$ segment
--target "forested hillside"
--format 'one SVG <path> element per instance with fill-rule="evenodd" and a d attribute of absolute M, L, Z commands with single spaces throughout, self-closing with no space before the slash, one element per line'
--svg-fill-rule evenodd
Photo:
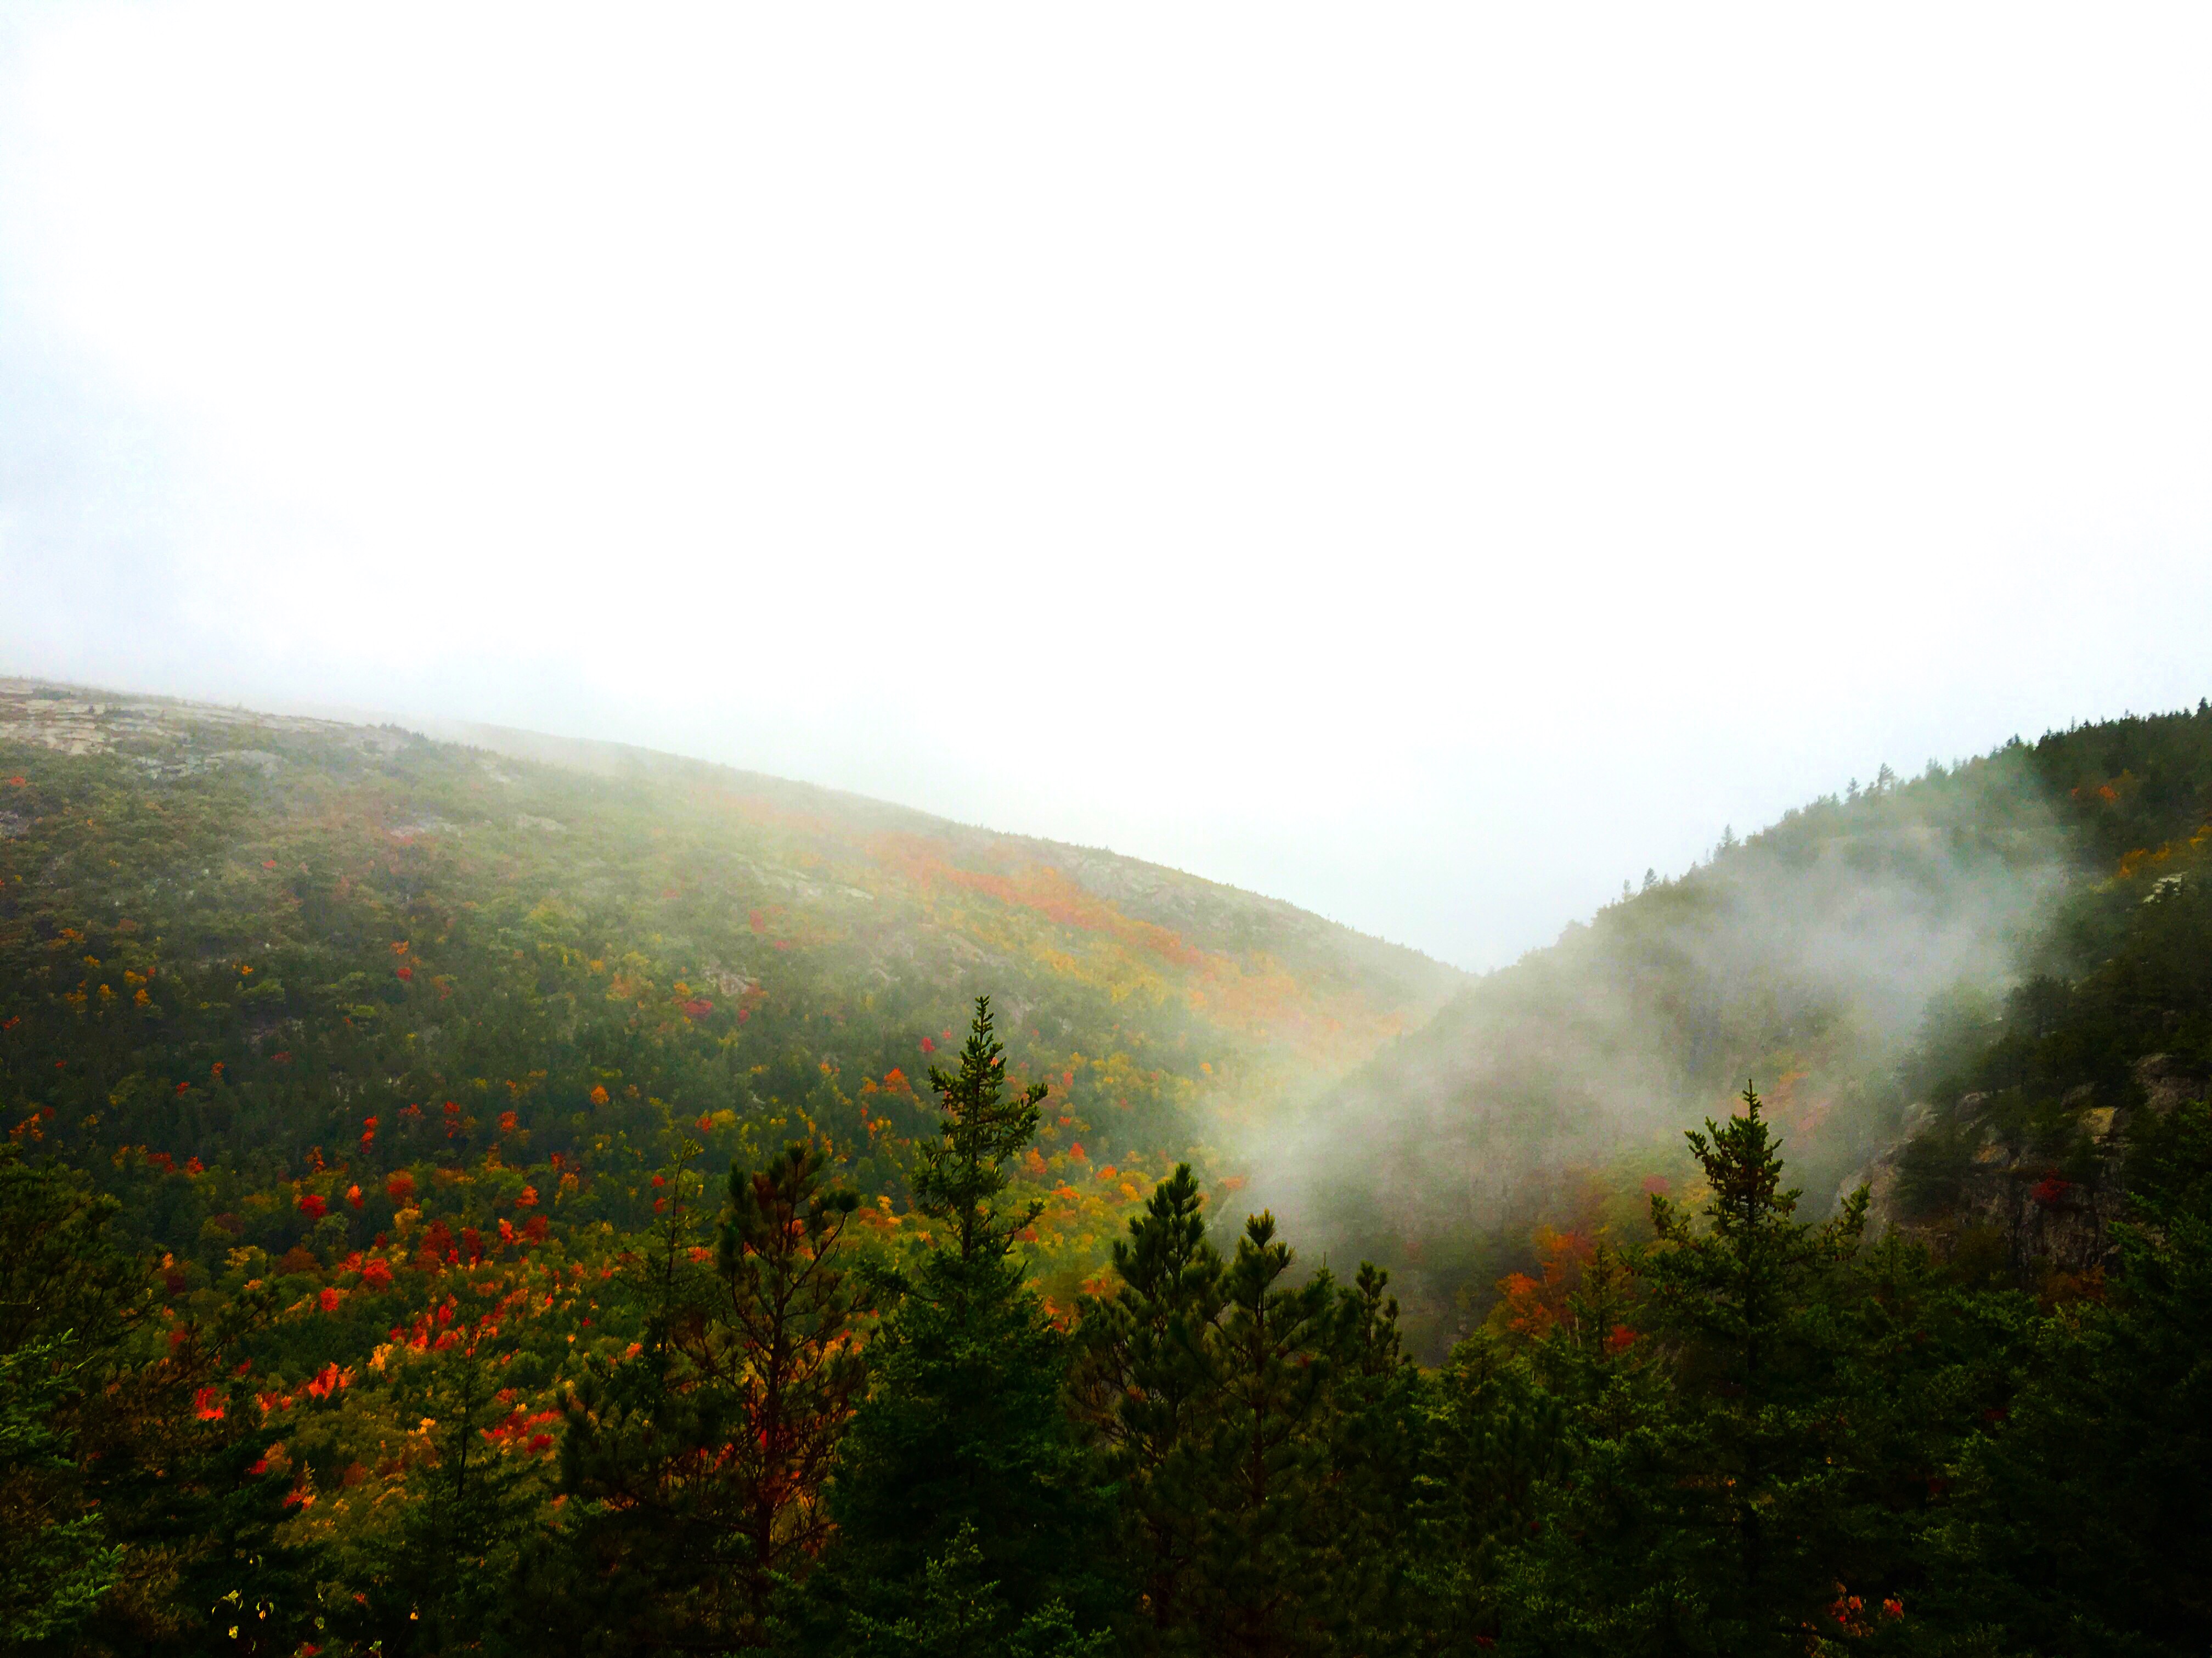
<path fill-rule="evenodd" d="M 2008 1655 L 2200 1654 L 2212 1638 L 2212 1324 L 2211 711 L 2085 728 L 1816 805 L 1450 1000 L 1455 975 L 1288 908 L 1121 859 L 967 831 L 870 803 L 628 752 L 560 752 L 560 765 L 380 731 L 16 687 L 0 708 L 0 1649 L 39 1653 L 977 1655 Z M 1269 1181 L 1299 1206 L 1247 1215 Z"/>
<path fill-rule="evenodd" d="M 1458 977 L 1451 969 L 1280 904 L 1110 854 L 993 835 L 831 792 L 617 749 L 568 744 L 568 764 L 537 763 L 381 730 L 17 685 L 0 698 L 0 1094 L 18 1140 L 102 1169 L 145 1236 L 212 1280 L 226 1249 L 251 1244 L 281 1257 L 309 1231 L 275 1182 L 327 1186 L 324 1249 L 386 1229 L 388 1174 L 492 1163 L 543 1188 L 548 1214 L 627 1224 L 649 1212 L 640 1171 L 665 1161 L 679 1132 L 698 1138 L 710 1163 L 818 1136 L 854 1187 L 902 1212 L 912 1139 L 935 1122 L 913 1084 L 976 993 L 995 994 L 1017 1077 L 1046 1081 L 1050 1108 L 1028 1180 L 1048 1198 L 1034 1240 L 1039 1271 L 1068 1297 L 1146 1179 L 1187 1157 L 1207 1167 L 1217 1129 L 1340 1070 L 1428 1014 Z"/>
<path fill-rule="evenodd" d="M 2086 1269 L 2107 1256 L 2120 1199 L 2112 1137 L 2144 1099 L 2191 1097 L 2212 1072 L 2205 860 L 2212 829 L 2212 709 L 2087 725 L 1904 780 L 1884 768 L 1870 786 L 1810 804 L 1674 880 L 1652 878 L 1549 947 L 1467 987 L 1429 1023 L 1392 1042 L 1305 1114 L 1255 1144 L 1260 1192 L 1340 1255 L 1389 1263 L 1428 1343 L 1481 1320 L 1508 1272 L 1539 1270 L 1538 1231 L 1609 1236 L 1641 1228 L 1646 1197 L 1693 1177 L 1679 1133 L 1755 1080 L 1797 1175 L 1825 1208 L 1864 1179 L 1875 1186 L 1877 1216 L 2004 1259 L 2014 1272 Z"/>

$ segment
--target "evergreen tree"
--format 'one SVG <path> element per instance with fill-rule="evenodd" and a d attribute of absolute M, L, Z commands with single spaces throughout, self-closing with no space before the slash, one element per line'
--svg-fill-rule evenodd
<path fill-rule="evenodd" d="M 546 1576 L 564 1578 L 554 1595 L 579 1600 L 576 1615 L 555 1621 L 548 1638 L 594 1628 L 623 1648 L 758 1647 L 769 1642 L 769 1607 L 780 1582 L 805 1567 L 828 1531 L 820 1501 L 832 1455 L 866 1378 L 853 1335 L 866 1300 L 839 1260 L 838 1243 L 857 1199 L 824 1188 L 827 1159 L 820 1151 L 794 1143 L 763 1170 L 732 1166 L 711 1268 L 702 1265 L 689 1175 L 674 1169 L 653 1254 L 632 1280 L 646 1309 L 645 1337 L 635 1356 L 586 1376 L 569 1400 L 561 1482 L 575 1509 Z"/>
<path fill-rule="evenodd" d="M 1294 1255 L 1276 1236 L 1273 1215 L 1251 1216 L 1224 1278 L 1224 1307 L 1214 1340 L 1220 1379 L 1220 1418 L 1211 1455 L 1217 1495 L 1200 1564 L 1198 1619 L 1211 1650 L 1263 1657 L 1324 1648 L 1307 1599 L 1316 1588 L 1314 1540 L 1307 1526 L 1327 1472 L 1327 1442 L 1313 1422 L 1330 1375 L 1328 1344 L 1333 1286 L 1324 1272 L 1299 1285 L 1285 1282 Z"/>
<path fill-rule="evenodd" d="M 2011 1289 L 1962 1289 L 1922 1244 L 1892 1234 L 1838 1276 L 1836 1294 L 1821 1310 L 1833 1323 L 1826 1341 L 1838 1357 L 1835 1466 L 1841 1475 L 1828 1520 L 1830 1558 L 1843 1610 L 1856 1624 L 1888 1628 L 1893 1638 L 1924 1639 L 1939 1633 L 1971 1641 L 1987 1619 L 1972 1567 L 1962 1568 L 1946 1540 L 1960 1515 L 1953 1494 L 1960 1456 L 2008 1407 L 2036 1322 L 2032 1299 Z"/>
<path fill-rule="evenodd" d="M 1034 1134 L 1043 1085 L 1007 1094 L 1003 1055 L 985 999 L 980 999 L 956 1074 L 933 1067 L 928 1074 L 943 1102 L 940 1141 L 926 1148 L 913 1181 L 918 1207 L 939 1226 L 918 1268 L 885 1284 L 899 1298 L 871 1350 L 874 1388 L 846 1435 L 830 1491 L 836 1542 L 799 1611 L 805 1643 L 838 1649 L 865 1649 L 870 1630 L 893 1626 L 930 1592 L 930 1571 L 969 1562 L 1019 1628 L 1036 1617 L 1072 1615 L 1071 1627 L 1094 1631 L 1115 1607 L 1105 1556 L 1107 1508 L 1065 1394 L 1072 1344 L 1048 1319 L 1011 1248 L 1037 1210 L 1000 1205 L 1009 1180 L 1004 1166 Z"/>
<path fill-rule="evenodd" d="M 1363 1261 L 1352 1284 L 1336 1291 L 1329 1374 L 1318 1426 L 1326 1441 L 1327 1469 L 1307 1530 L 1315 1545 L 1316 1579 L 1322 1586 L 1309 1604 L 1319 1608 L 1318 1622 L 1337 1649 L 1376 1655 L 1413 1649 L 1428 1612 L 1413 1593 L 1418 1518 L 1415 1499 L 1432 1392 L 1402 1347 L 1397 1299 L 1388 1294 L 1389 1274 Z"/>
<path fill-rule="evenodd" d="M 12 1540 L 0 1565 L 0 1643 L 34 1647 L 67 1635 L 86 1620 L 122 1575 L 122 1551 L 107 1542 L 105 1516 L 73 1501 L 79 1467 L 73 1455 L 74 1436 L 64 1424 L 64 1407 L 81 1397 L 82 1375 L 91 1359 L 70 1332 L 55 1339 L 27 1341 L 0 1354 L 0 1527 Z"/>
<path fill-rule="evenodd" d="M 1961 1462 L 1966 1490 L 1942 1531 L 1952 1559 L 1977 1576 L 1980 1620 L 2006 1631 L 2008 1648 L 2054 1655 L 2199 1655 L 2212 1643 L 2212 1109 L 2202 1102 L 2180 1106 L 2142 1135 L 2131 1171 L 2136 1221 L 2122 1232 L 2120 1266 L 2106 1300 L 2060 1309 L 2039 1325 L 2021 1390 L 2008 1409 L 1988 1412 Z"/>
<path fill-rule="evenodd" d="M 1647 1259 L 1656 1333 L 1674 1346 L 1679 1380 L 1668 1434 L 1680 1509 L 1674 1542 L 1719 1649 L 1746 1655 L 1802 1649 L 1808 1627 L 1817 1628 L 1838 1600 L 1836 1519 L 1848 1485 L 1848 1466 L 1839 1466 L 1838 1357 L 1820 1307 L 1834 1293 L 1838 1268 L 1854 1255 L 1863 1226 L 1867 1193 L 1854 1193 L 1833 1219 L 1818 1227 L 1795 1219 L 1799 1192 L 1783 1186 L 1783 1165 L 1754 1089 L 1746 1087 L 1742 1114 L 1685 1136 L 1710 1189 L 1698 1228 L 1661 1195 L 1651 1199 L 1656 1242 Z"/>
<path fill-rule="evenodd" d="M 971 1527 L 963 1525 L 944 1553 L 928 1561 L 920 1604 L 890 1623 L 860 1612 L 853 1619 L 854 1632 L 871 1658 L 1105 1658 L 1115 1646 L 1111 1631 L 1079 1631 L 1064 1604 L 1057 1600 L 1018 1621 L 998 1592 L 998 1583 L 983 1577 L 983 1560 Z"/>
<path fill-rule="evenodd" d="M 1085 1348 L 1079 1374 L 1091 1418 L 1109 1448 L 1109 1468 L 1120 1482 L 1125 1546 L 1133 1555 L 1148 1650 L 1174 1650 L 1188 1633 L 1190 1592 L 1212 1490 L 1209 1453 L 1218 1415 L 1220 1380 L 1212 1342 L 1224 1303 L 1222 1259 L 1206 1236 L 1201 1193 L 1188 1163 L 1159 1185 L 1111 1254 L 1120 1293 L 1087 1306 L 1081 1328 Z"/>
<path fill-rule="evenodd" d="M 1706 1609 L 1694 1567 L 1707 1533 L 1682 1509 L 1677 1487 L 1701 1483 L 1695 1450 L 1682 1443 L 1671 1357 L 1633 1327 L 1646 1310 L 1639 1255 L 1596 1246 L 1557 1321 L 1527 1355 L 1528 1371 L 1542 1390 L 1536 1410 L 1520 1400 L 1528 1447 L 1515 1459 L 1534 1473 L 1515 1492 L 1510 1546 L 1498 1551 L 1492 1562 L 1500 1627 L 1517 1650 L 1542 1654 L 1659 1654 L 1702 1650 L 1707 1646 Z"/>
<path fill-rule="evenodd" d="M 1524 1357 L 1510 1352 L 1497 1334 L 1485 1329 L 1456 1344 L 1434 1380 L 1417 1478 L 1419 1538 L 1409 1571 L 1431 1649 L 1460 1653 L 1495 1640 L 1499 1625 L 1501 1586 L 1514 1553 L 1527 1542 L 1545 1480 L 1559 1472 L 1566 1434 L 1561 1402 L 1544 1389 Z"/>
<path fill-rule="evenodd" d="M 28 1646 L 64 1637 L 86 1620 L 123 1574 L 122 1552 L 109 1540 L 107 1521 L 83 1490 L 76 1409 L 139 1309 L 125 1265 L 105 1243 L 101 1230 L 117 1206 L 92 1195 L 57 1169 L 27 1166 L 16 1145 L 0 1143 L 0 1523 L 10 1542 L 0 1567 L 0 1639 Z"/>

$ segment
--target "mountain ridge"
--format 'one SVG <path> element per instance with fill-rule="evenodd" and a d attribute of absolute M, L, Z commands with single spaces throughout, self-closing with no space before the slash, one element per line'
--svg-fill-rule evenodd
<path fill-rule="evenodd" d="M 35 677 L 0 676 L 0 726 L 19 738 L 87 753 L 100 742 L 100 720 L 144 731 L 150 719 L 295 732 L 404 731 L 435 741 L 615 780 L 651 778 L 736 786 L 749 794 L 799 811 L 836 813 L 877 829 L 914 832 L 970 847 L 1027 851 L 1042 860 L 1081 869 L 1103 896 L 1141 896 L 1177 887 L 1194 895 L 1218 895 L 1310 930 L 1318 927 L 1354 943 L 1357 949 L 1452 981 L 1473 976 L 1419 950 L 1282 899 L 1114 849 L 992 828 L 854 791 L 618 740 L 570 737 L 491 723 L 357 710 L 346 713 L 286 713 L 152 693 L 125 692 Z"/>

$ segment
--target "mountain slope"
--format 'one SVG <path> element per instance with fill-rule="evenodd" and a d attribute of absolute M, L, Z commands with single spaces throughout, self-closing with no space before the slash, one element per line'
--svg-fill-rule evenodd
<path fill-rule="evenodd" d="M 1393 1266 L 1431 1340 L 1481 1317 L 1507 1271 L 1536 1267 L 1529 1236 L 1539 1225 L 1641 1236 L 1644 1194 L 1686 1178 L 1680 1131 L 1727 1110 L 1748 1078 L 1756 1082 L 1815 1207 L 1866 1173 L 1875 1176 L 1881 1216 L 1948 1236 L 2043 1210 L 2025 1194 L 2052 1178 L 2085 1210 L 2094 1199 L 2094 1160 L 2077 1142 L 2086 1113 L 2121 1111 L 2143 1096 L 2136 1062 L 2161 1050 L 2160 1075 L 2205 1077 L 2211 954 L 2197 876 L 2212 824 L 2212 708 L 2086 726 L 1907 780 L 1815 803 L 1685 876 L 1617 902 L 1553 945 L 1468 986 L 1426 1026 L 1385 1047 L 1256 1156 L 1261 1194 L 1344 1259 L 1372 1258 Z M 2019 1230 L 2002 1252 L 2019 1272 L 2033 1271 L 2042 1238 Z M 1950 1102 L 1969 1091 L 1978 1100 L 1961 1120 Z"/>
<path fill-rule="evenodd" d="M 1048 1156 L 1031 1172 L 1052 1200 L 1039 1245 L 1072 1272 L 1152 1175 L 1423 1020 L 1461 978 L 1453 969 L 1273 902 L 1114 854 L 989 833 L 845 794 L 631 750 L 481 732 L 538 761 L 374 728 L 0 681 L 0 1104 L 9 1124 L 83 1163 L 113 1162 L 116 1147 L 262 1181 L 344 1161 L 372 1200 L 386 1169 L 428 1156 L 459 1164 L 496 1148 L 512 1163 L 561 1154 L 566 1171 L 665 1160 L 684 1126 L 713 1163 L 811 1134 L 831 1143 L 860 1189 L 902 1204 L 905 1147 L 936 1121 L 919 1079 L 975 994 L 993 994 L 1017 1073 L 1049 1081 Z M 164 1248 L 192 1247 L 216 1189 L 197 1185 L 145 1225 Z"/>

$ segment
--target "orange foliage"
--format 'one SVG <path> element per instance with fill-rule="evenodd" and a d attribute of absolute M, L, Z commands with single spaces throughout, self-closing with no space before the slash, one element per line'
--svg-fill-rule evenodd
<path fill-rule="evenodd" d="M 926 891 L 939 884 L 982 894 L 1010 907 L 1034 911 L 1058 925 L 1081 932 L 1103 933 L 1167 961 L 1187 967 L 1199 966 L 1206 958 L 1170 929 L 1127 916 L 1054 866 L 1035 864 L 1010 875 L 962 868 L 945 860 L 935 843 L 916 835 L 889 834 L 877 837 L 870 848 L 877 861 L 896 869 Z"/>
<path fill-rule="evenodd" d="M 1559 1231 L 1548 1226 L 1538 1227 L 1534 1240 L 1540 1259 L 1541 1279 L 1516 1272 L 1498 1282 L 1503 1313 L 1508 1329 L 1533 1341 L 1547 1336 L 1565 1315 L 1567 1298 L 1580 1284 L 1583 1267 L 1595 1254 L 1595 1243 L 1588 1235 L 1578 1231 Z M 1616 1330 L 1613 1336 L 1617 1340 L 1622 1332 Z"/>

